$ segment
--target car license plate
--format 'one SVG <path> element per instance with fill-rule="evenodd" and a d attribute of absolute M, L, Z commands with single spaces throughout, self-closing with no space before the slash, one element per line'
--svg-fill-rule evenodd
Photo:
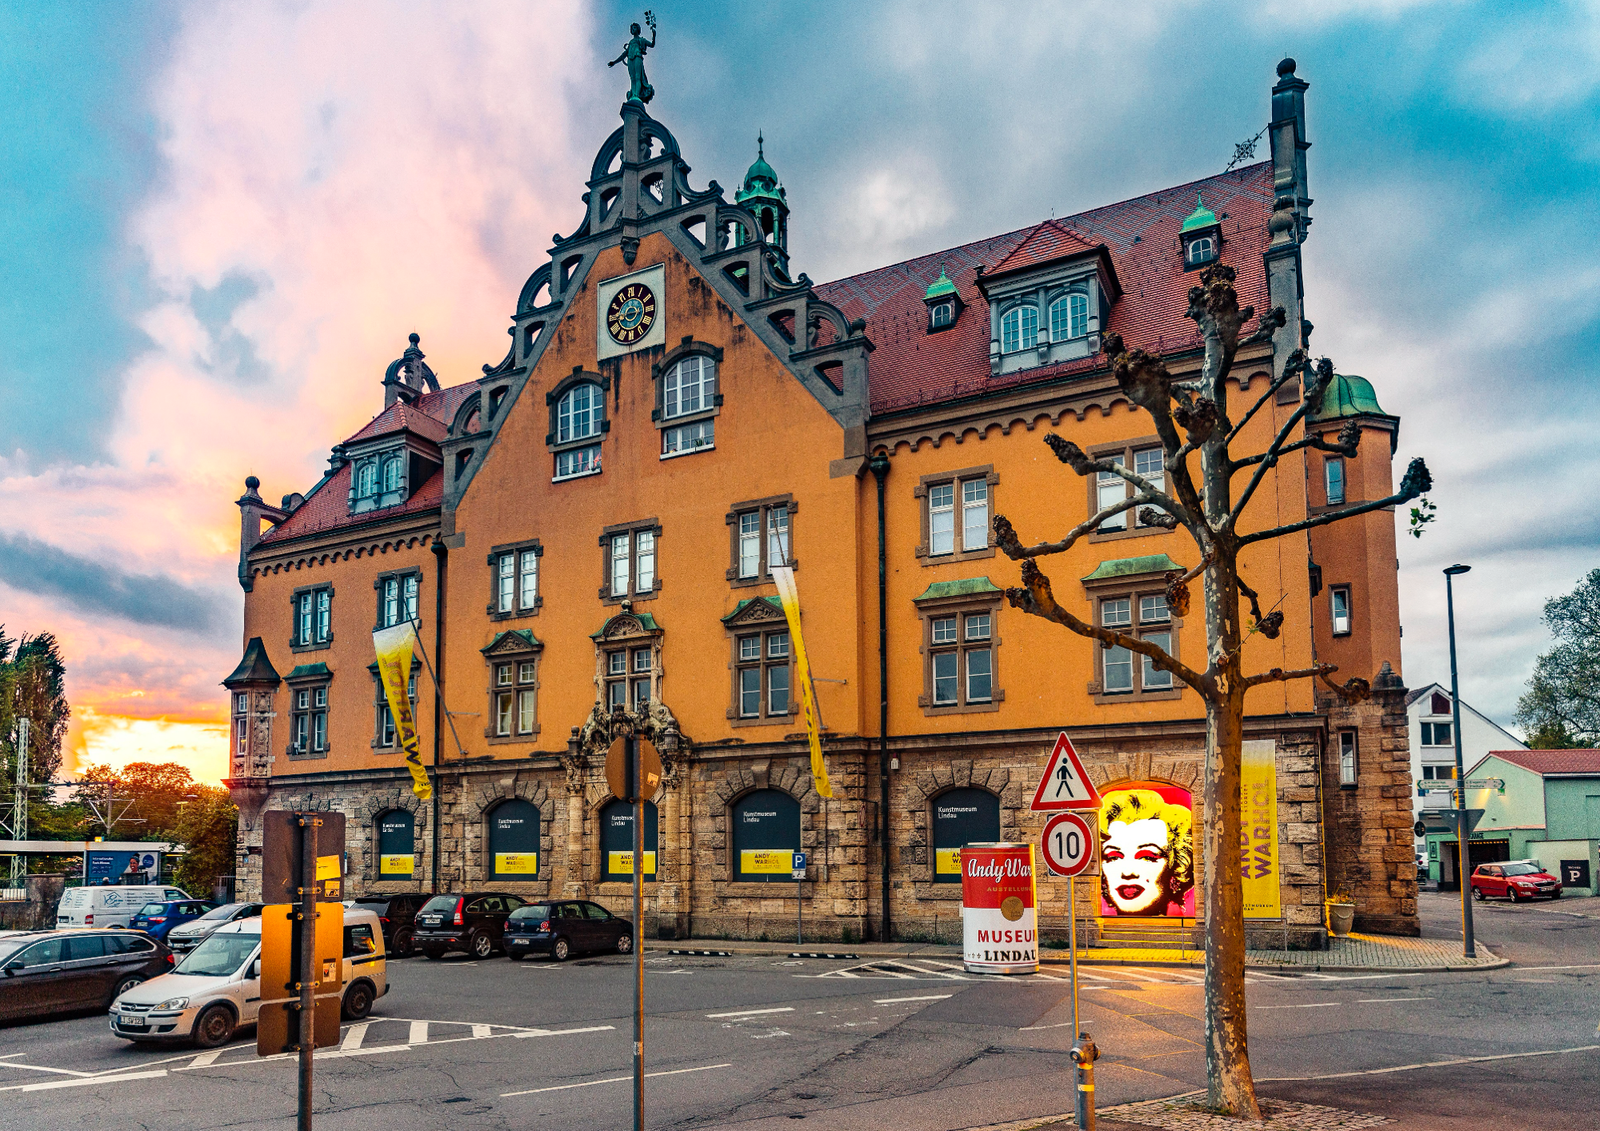
<path fill-rule="evenodd" d="M 513 945 L 520 946 L 524 946 L 528 945 L 528 940 L 520 938 L 513 938 L 508 940 Z"/>
<path fill-rule="evenodd" d="M 125 1016 L 120 1019 L 121 1027 L 130 1028 L 146 1028 L 148 1023 L 146 1018 L 141 1016 Z"/>
<path fill-rule="evenodd" d="M 442 916 L 430 916 L 421 919 L 420 922 L 426 925 L 436 926 L 440 924 L 442 920 Z"/>

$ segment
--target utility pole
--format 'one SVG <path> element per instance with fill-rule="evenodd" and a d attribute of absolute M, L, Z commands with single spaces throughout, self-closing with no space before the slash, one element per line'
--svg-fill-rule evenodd
<path fill-rule="evenodd" d="M 1464 774 L 1460 721 L 1460 706 L 1453 608 L 1453 578 L 1469 571 L 1471 566 L 1456 564 L 1443 570 L 1447 583 L 1447 608 L 1455 769 L 1456 814 L 1458 837 L 1458 853 L 1457 868 L 1460 887 L 1465 958 L 1475 958 L 1474 926 L 1471 899 L 1468 816 L 1466 810 L 1466 782 Z"/>
<path fill-rule="evenodd" d="M 29 753 L 31 720 L 24 716 L 17 720 L 17 744 L 14 777 L 14 786 L 10 828 L 12 839 L 19 841 L 26 840 L 28 836 L 29 817 L 28 813 L 30 776 Z M 17 889 L 26 885 L 26 858 L 20 854 L 13 855 L 10 867 L 10 886 Z"/>

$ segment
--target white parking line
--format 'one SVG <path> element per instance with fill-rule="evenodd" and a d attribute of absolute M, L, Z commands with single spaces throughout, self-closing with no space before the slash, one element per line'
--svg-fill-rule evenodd
<path fill-rule="evenodd" d="M 216 1061 L 226 1049 L 215 1049 L 200 1054 L 194 1057 L 189 1066 L 193 1068 L 208 1066 Z M 360 1026 L 363 1030 L 366 1026 Z M 356 1044 L 359 1045 L 359 1039 Z"/>
<path fill-rule="evenodd" d="M 1312 1076 L 1275 1078 L 1257 1078 L 1256 1083 L 1322 1080 L 1384 1074 L 1420 1069 L 1533 1057 L 1550 1056 L 1600 1050 L 1600 1044 L 1556 1049 L 1469 1057 L 1388 1067 Z"/>
<path fill-rule="evenodd" d="M 406 1043 L 411 1045 L 424 1044 L 428 1042 L 429 1021 L 410 1021 L 408 1038 Z"/>
<path fill-rule="evenodd" d="M 79 1077 L 90 1077 L 96 1075 L 92 1073 L 33 1065 L 12 1063 L 0 1061 L 0 1067 L 21 1069 L 40 1072 L 54 1073 Z"/>
<path fill-rule="evenodd" d="M 572 1084 L 553 1086 L 501 1094 L 501 1098 L 506 1098 L 580 1088 L 605 1084 L 630 1081 L 634 1078 L 630 1075 Z M 644 1073 L 645 1078 L 651 1078 L 698 1072 L 731 1067 L 731 1062 L 701 1067 Z"/>
<path fill-rule="evenodd" d="M 736 1018 L 750 1016 L 790 1012 L 794 1012 L 794 1007 L 781 1007 L 777 1008 L 765 1008 L 751 1009 L 704 1015 L 709 1019 Z"/>
<path fill-rule="evenodd" d="M 875 1004 L 886 1004 L 908 1002 L 917 1002 L 949 999 L 953 994 L 940 994 L 932 995 L 879 999 L 874 999 Z"/>
<path fill-rule="evenodd" d="M 1309 1003 L 1265 1006 L 1256 1006 L 1255 1009 L 1259 1011 L 1266 1010 L 1298 1009 L 1305 1008 L 1330 1007 L 1348 1003 L 1334 1002 L 1319 1002 L 1315 1003 Z"/>
<path fill-rule="evenodd" d="M 491 1026 L 487 1024 L 472 1024 L 472 1037 L 481 1039 L 490 1036 L 491 1030 Z"/>
<path fill-rule="evenodd" d="M 360 1049 L 370 1026 L 371 1022 L 362 1022 L 350 1026 L 339 1047 L 343 1051 L 352 1051 Z M 198 1060 L 195 1066 L 202 1066 Z"/>
<path fill-rule="evenodd" d="M 168 1072 L 164 1068 L 151 1071 L 99 1076 L 57 1081 L 47 1081 L 31 1084 L 0 1087 L 0 1092 L 21 1091 L 29 1092 L 86 1086 L 95 1084 L 161 1077 L 167 1076 Z"/>

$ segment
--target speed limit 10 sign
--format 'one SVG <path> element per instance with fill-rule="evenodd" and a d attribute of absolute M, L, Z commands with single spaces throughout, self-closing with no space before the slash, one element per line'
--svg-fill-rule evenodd
<path fill-rule="evenodd" d="M 1072 877 L 1085 873 L 1094 862 L 1096 841 L 1094 827 L 1090 818 L 1073 811 L 1057 813 L 1046 823 L 1042 836 L 1042 856 L 1047 867 L 1055 876 Z"/>

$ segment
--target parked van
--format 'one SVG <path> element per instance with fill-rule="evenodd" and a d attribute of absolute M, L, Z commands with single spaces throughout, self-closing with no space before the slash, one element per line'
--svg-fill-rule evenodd
<path fill-rule="evenodd" d="M 134 986 L 115 1000 L 110 1011 L 110 1032 L 131 1041 L 190 1040 L 201 1048 L 217 1048 L 230 1040 L 238 1028 L 255 1025 L 261 1005 L 261 918 L 257 916 L 228 922 L 209 934 L 173 971 Z M 342 1017 L 355 1021 L 368 1015 L 375 1000 L 387 993 L 386 955 L 380 920 L 370 909 L 344 908 Z"/>
<path fill-rule="evenodd" d="M 56 928 L 83 927 L 128 927 L 132 918 L 147 903 L 189 899 L 188 894 L 178 888 L 154 885 L 91 885 L 66 888 L 59 903 L 56 924 Z"/>

